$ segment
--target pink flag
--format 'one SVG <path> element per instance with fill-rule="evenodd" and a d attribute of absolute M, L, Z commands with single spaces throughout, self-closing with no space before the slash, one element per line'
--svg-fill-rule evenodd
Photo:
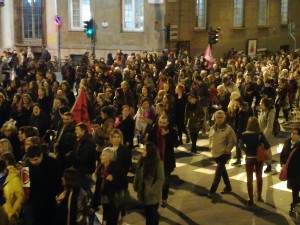
<path fill-rule="evenodd" d="M 209 43 L 204 53 L 204 58 L 208 63 L 208 69 L 212 68 L 213 64 L 214 64 L 215 60 L 212 55 L 211 46 Z"/>

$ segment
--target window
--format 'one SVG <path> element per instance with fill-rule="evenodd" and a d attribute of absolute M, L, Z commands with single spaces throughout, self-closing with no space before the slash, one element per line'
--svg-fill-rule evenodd
<path fill-rule="evenodd" d="M 288 0 L 281 0 L 281 24 L 287 24 L 288 22 Z"/>
<path fill-rule="evenodd" d="M 24 43 L 29 42 L 41 43 L 42 41 L 43 26 L 42 9 L 42 0 L 23 0 L 21 11 L 22 15 L 22 38 Z"/>
<path fill-rule="evenodd" d="M 75 30 L 82 31 L 83 29 L 83 21 L 90 20 L 91 18 L 90 4 L 90 0 L 71 0 L 69 1 L 70 11 L 70 19 L 71 23 L 70 24 L 70 28 L 71 30 Z"/>
<path fill-rule="evenodd" d="M 234 0 L 234 22 L 233 26 L 239 28 L 239 27 L 243 27 L 244 25 L 244 0 Z"/>
<path fill-rule="evenodd" d="M 198 28 L 202 29 L 206 29 L 207 7 L 207 0 L 196 0 L 196 22 L 195 27 Z"/>
<path fill-rule="evenodd" d="M 267 26 L 268 22 L 268 0 L 259 0 L 258 11 L 258 25 L 261 26 Z"/>
<path fill-rule="evenodd" d="M 144 30 L 144 0 L 123 0 L 123 31 L 132 32 L 143 32 Z"/>

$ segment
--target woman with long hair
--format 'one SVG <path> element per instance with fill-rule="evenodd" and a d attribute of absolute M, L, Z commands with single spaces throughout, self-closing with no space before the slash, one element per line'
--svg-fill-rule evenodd
<path fill-rule="evenodd" d="M 266 151 L 271 147 L 267 140 L 264 134 L 260 130 L 258 121 L 256 117 L 250 117 L 247 124 L 246 131 L 242 133 L 242 146 L 245 152 L 246 156 L 246 162 L 247 184 L 248 194 L 249 200 L 247 201 L 247 205 L 250 206 L 254 204 L 253 197 L 254 199 L 253 190 L 253 172 L 255 171 L 257 183 L 257 199 L 259 202 L 263 202 L 262 195 L 261 197 L 262 191 L 262 187 L 263 183 L 262 176 L 263 162 L 257 160 L 257 150 L 258 146 L 263 145 Z"/>
<path fill-rule="evenodd" d="M 269 143 L 272 145 L 272 141 L 274 138 L 273 131 L 273 127 L 275 119 L 275 110 L 273 100 L 270 98 L 263 97 L 260 102 L 261 113 L 260 114 L 258 118 L 260 129 L 264 134 Z M 266 173 L 271 172 L 272 168 L 271 167 L 271 160 L 266 161 L 267 167 L 264 172 Z"/>
<path fill-rule="evenodd" d="M 58 210 L 58 219 L 57 223 L 60 225 L 87 225 L 88 218 L 87 207 L 88 203 L 88 199 L 87 194 L 81 186 L 80 180 L 80 174 L 75 168 L 69 168 L 64 171 L 62 179 L 62 184 L 64 189 L 62 193 L 59 194 L 56 198 Z"/>
<path fill-rule="evenodd" d="M 144 141 L 145 135 L 147 131 L 152 125 L 155 119 L 155 114 L 156 114 L 154 106 L 151 103 L 149 98 L 145 97 L 140 101 L 140 105 L 134 118 L 135 120 L 135 129 L 138 136 L 138 141 L 139 143 L 143 143 Z"/>
<path fill-rule="evenodd" d="M 185 133 L 186 137 L 186 143 L 189 143 L 190 141 L 189 135 L 186 127 L 184 122 L 185 114 L 185 108 L 188 101 L 188 98 L 185 92 L 185 86 L 181 84 L 178 84 L 175 89 L 175 95 L 174 108 L 177 110 L 174 110 L 175 125 L 177 126 L 179 139 L 179 143 L 182 144 L 183 144 L 182 139 L 182 134 Z"/>
<path fill-rule="evenodd" d="M 145 148 L 143 149 L 142 156 L 139 161 L 138 165 L 137 170 L 133 184 L 134 189 L 137 193 L 138 200 L 142 202 L 145 208 L 146 220 L 146 225 L 159 225 L 159 219 L 158 209 L 162 196 L 162 189 L 164 181 L 164 169 L 163 164 L 160 160 L 158 149 L 153 143 L 147 143 Z"/>
<path fill-rule="evenodd" d="M 0 156 L 5 153 L 13 153 L 13 149 L 11 144 L 10 142 L 7 138 L 3 138 L 1 139 L 0 140 Z"/>
<path fill-rule="evenodd" d="M 282 110 L 284 115 L 285 120 L 285 124 L 288 124 L 290 107 L 288 95 L 287 82 L 288 81 L 284 78 L 282 77 L 278 79 L 278 86 L 276 90 L 277 94 L 275 101 L 276 115 L 275 119 L 278 119 L 279 117 L 280 110 Z"/>
<path fill-rule="evenodd" d="M 111 149 L 115 151 L 116 153 L 116 158 L 115 162 L 120 166 L 122 170 L 125 173 L 126 177 L 128 173 L 132 163 L 132 156 L 131 149 L 123 145 L 123 136 L 122 132 L 118 129 L 113 129 L 110 134 L 109 140 L 110 140 Z M 122 207 L 121 210 L 121 218 L 119 222 L 123 221 L 125 216 L 125 208 Z"/>
<path fill-rule="evenodd" d="M 32 111 L 33 105 L 34 104 L 30 95 L 28 94 L 23 94 L 19 103 L 18 112 L 19 112 L 17 120 L 18 127 L 22 127 L 23 126 L 28 125 L 29 119 L 31 115 Z"/>
<path fill-rule="evenodd" d="M 17 120 L 19 112 L 18 111 L 18 106 L 22 96 L 20 93 L 15 93 L 17 94 L 14 94 L 11 105 L 10 110 L 10 118 L 13 118 L 11 119 Z"/>

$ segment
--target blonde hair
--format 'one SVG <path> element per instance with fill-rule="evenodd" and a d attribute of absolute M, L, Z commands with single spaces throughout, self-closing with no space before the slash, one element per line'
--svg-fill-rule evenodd
<path fill-rule="evenodd" d="M 4 139 L 0 139 L 0 144 L 2 144 L 3 148 L 3 152 L 1 153 L 0 154 L 6 153 L 7 152 L 12 153 L 12 146 L 10 142 L 7 138 L 2 138 Z"/>
<path fill-rule="evenodd" d="M 110 133 L 109 139 L 110 137 L 110 139 L 113 138 L 114 135 L 117 134 L 120 136 L 121 140 L 121 146 L 123 143 L 123 135 L 121 130 L 116 128 L 114 128 Z"/>

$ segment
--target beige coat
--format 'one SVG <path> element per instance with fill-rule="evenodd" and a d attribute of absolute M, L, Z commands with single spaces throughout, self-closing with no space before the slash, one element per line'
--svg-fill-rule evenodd
<path fill-rule="evenodd" d="M 225 123 L 224 124 L 220 126 L 221 127 L 217 129 L 216 124 L 211 127 L 210 130 L 209 134 L 210 148 L 212 152 L 213 157 L 216 158 L 224 154 L 228 154 L 231 155 L 231 151 L 234 146 L 236 145 L 237 141 L 236 135 L 234 131 L 231 126 Z"/>
<path fill-rule="evenodd" d="M 274 137 L 273 132 L 273 128 L 275 117 L 275 108 L 264 111 L 261 112 L 258 118 L 260 129 L 264 134 L 268 142 L 271 144 L 270 141 L 273 140 Z"/>

